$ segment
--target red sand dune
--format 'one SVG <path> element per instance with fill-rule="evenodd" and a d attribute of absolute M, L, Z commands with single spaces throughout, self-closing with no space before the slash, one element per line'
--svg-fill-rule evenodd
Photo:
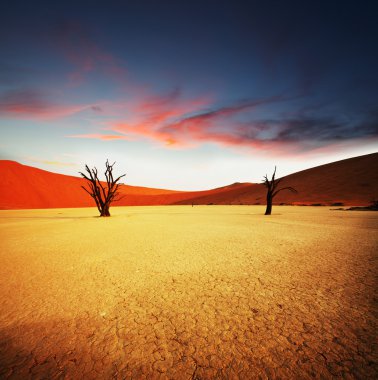
<path fill-rule="evenodd" d="M 346 205 L 366 205 L 373 199 L 378 199 L 378 153 L 367 155 L 340 161 L 298 172 L 285 177 L 282 181 L 282 186 L 292 186 L 298 190 L 298 194 L 293 194 L 289 192 L 281 192 L 275 199 L 275 203 L 306 204 L 319 203 L 329 205 L 333 203 L 340 202 Z M 0 186 L 0 209 L 50 208 L 71 207 L 83 207 L 94 206 L 93 200 L 84 191 L 81 187 L 86 182 L 81 178 L 53 173 L 7 160 L 0 160 L 1 181 Z M 115 205 L 156 205 L 179 204 L 265 204 L 265 188 L 260 184 L 236 183 L 231 185 L 211 190 L 194 192 L 176 191 L 124 185 L 121 192 L 125 197 Z"/>

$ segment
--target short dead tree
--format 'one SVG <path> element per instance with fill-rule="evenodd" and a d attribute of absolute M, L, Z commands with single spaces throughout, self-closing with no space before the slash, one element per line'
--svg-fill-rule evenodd
<path fill-rule="evenodd" d="M 264 176 L 264 180 L 263 184 L 267 189 L 267 204 L 266 208 L 265 215 L 271 215 L 273 200 L 273 199 L 280 191 L 284 190 L 288 190 L 294 193 L 297 193 L 297 190 L 292 187 L 285 187 L 277 189 L 278 186 L 282 179 L 275 179 L 276 170 L 276 166 L 274 172 L 270 181 L 267 176 L 267 175 Z"/>
<path fill-rule="evenodd" d="M 113 177 L 113 173 L 112 173 L 115 162 L 111 165 L 107 159 L 106 164 L 106 169 L 104 174 L 106 179 L 106 183 L 99 180 L 98 175 L 98 171 L 95 166 L 92 170 L 85 164 L 86 174 L 79 172 L 83 178 L 88 181 L 89 189 L 84 186 L 80 186 L 94 199 L 95 202 L 101 217 L 109 217 L 110 215 L 109 209 L 112 202 L 122 199 L 124 197 L 120 197 L 118 191 L 121 184 L 118 183 L 119 180 L 127 174 L 122 175 L 115 179 Z"/>

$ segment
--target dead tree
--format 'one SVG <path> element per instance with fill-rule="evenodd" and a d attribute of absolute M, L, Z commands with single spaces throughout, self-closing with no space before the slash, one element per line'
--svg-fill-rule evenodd
<path fill-rule="evenodd" d="M 88 181 L 89 189 L 84 186 L 81 186 L 95 201 L 97 207 L 101 217 L 109 217 L 110 215 L 109 209 L 112 202 L 118 200 L 122 199 L 122 197 L 119 197 L 119 192 L 118 192 L 120 185 L 118 182 L 125 174 L 118 177 L 119 178 L 114 179 L 112 173 L 115 162 L 111 165 L 107 159 L 105 173 L 106 183 L 99 180 L 98 175 L 98 171 L 95 166 L 92 170 L 86 164 L 85 167 L 87 174 L 80 172 L 81 176 Z"/>
<path fill-rule="evenodd" d="M 264 180 L 263 184 L 267 189 L 267 204 L 266 208 L 265 215 L 271 215 L 273 199 L 280 191 L 284 190 L 288 190 L 294 193 L 297 193 L 297 190 L 292 187 L 285 187 L 278 189 L 277 188 L 282 179 L 283 178 L 277 179 L 275 179 L 276 170 L 276 166 L 274 172 L 270 181 L 267 176 L 267 175 L 264 176 Z"/>

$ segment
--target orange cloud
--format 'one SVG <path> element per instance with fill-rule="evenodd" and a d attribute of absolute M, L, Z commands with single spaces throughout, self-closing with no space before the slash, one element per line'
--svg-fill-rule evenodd
<path fill-rule="evenodd" d="M 74 163 L 58 161 L 56 160 L 43 160 L 32 157 L 26 157 L 27 160 L 30 161 L 37 163 L 55 166 L 60 167 L 77 167 L 78 165 Z"/>
<path fill-rule="evenodd" d="M 65 137 L 76 138 L 93 139 L 97 139 L 105 141 L 116 140 L 132 140 L 131 138 L 123 135 L 100 134 L 99 134 L 81 134 L 77 135 L 70 135 Z"/>

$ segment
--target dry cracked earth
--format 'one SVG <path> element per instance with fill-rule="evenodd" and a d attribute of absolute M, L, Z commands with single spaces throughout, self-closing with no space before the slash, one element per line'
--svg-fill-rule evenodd
<path fill-rule="evenodd" d="M 273 207 L 273 215 L 265 217 L 260 206 L 122 207 L 112 209 L 114 216 L 108 219 L 94 217 L 95 209 L 72 209 L 1 211 L 0 284 L 0 379 L 347 379 L 373 379 L 378 377 L 377 358 L 377 282 L 378 214 L 370 212 L 331 211 L 327 208 L 297 207 Z"/>

